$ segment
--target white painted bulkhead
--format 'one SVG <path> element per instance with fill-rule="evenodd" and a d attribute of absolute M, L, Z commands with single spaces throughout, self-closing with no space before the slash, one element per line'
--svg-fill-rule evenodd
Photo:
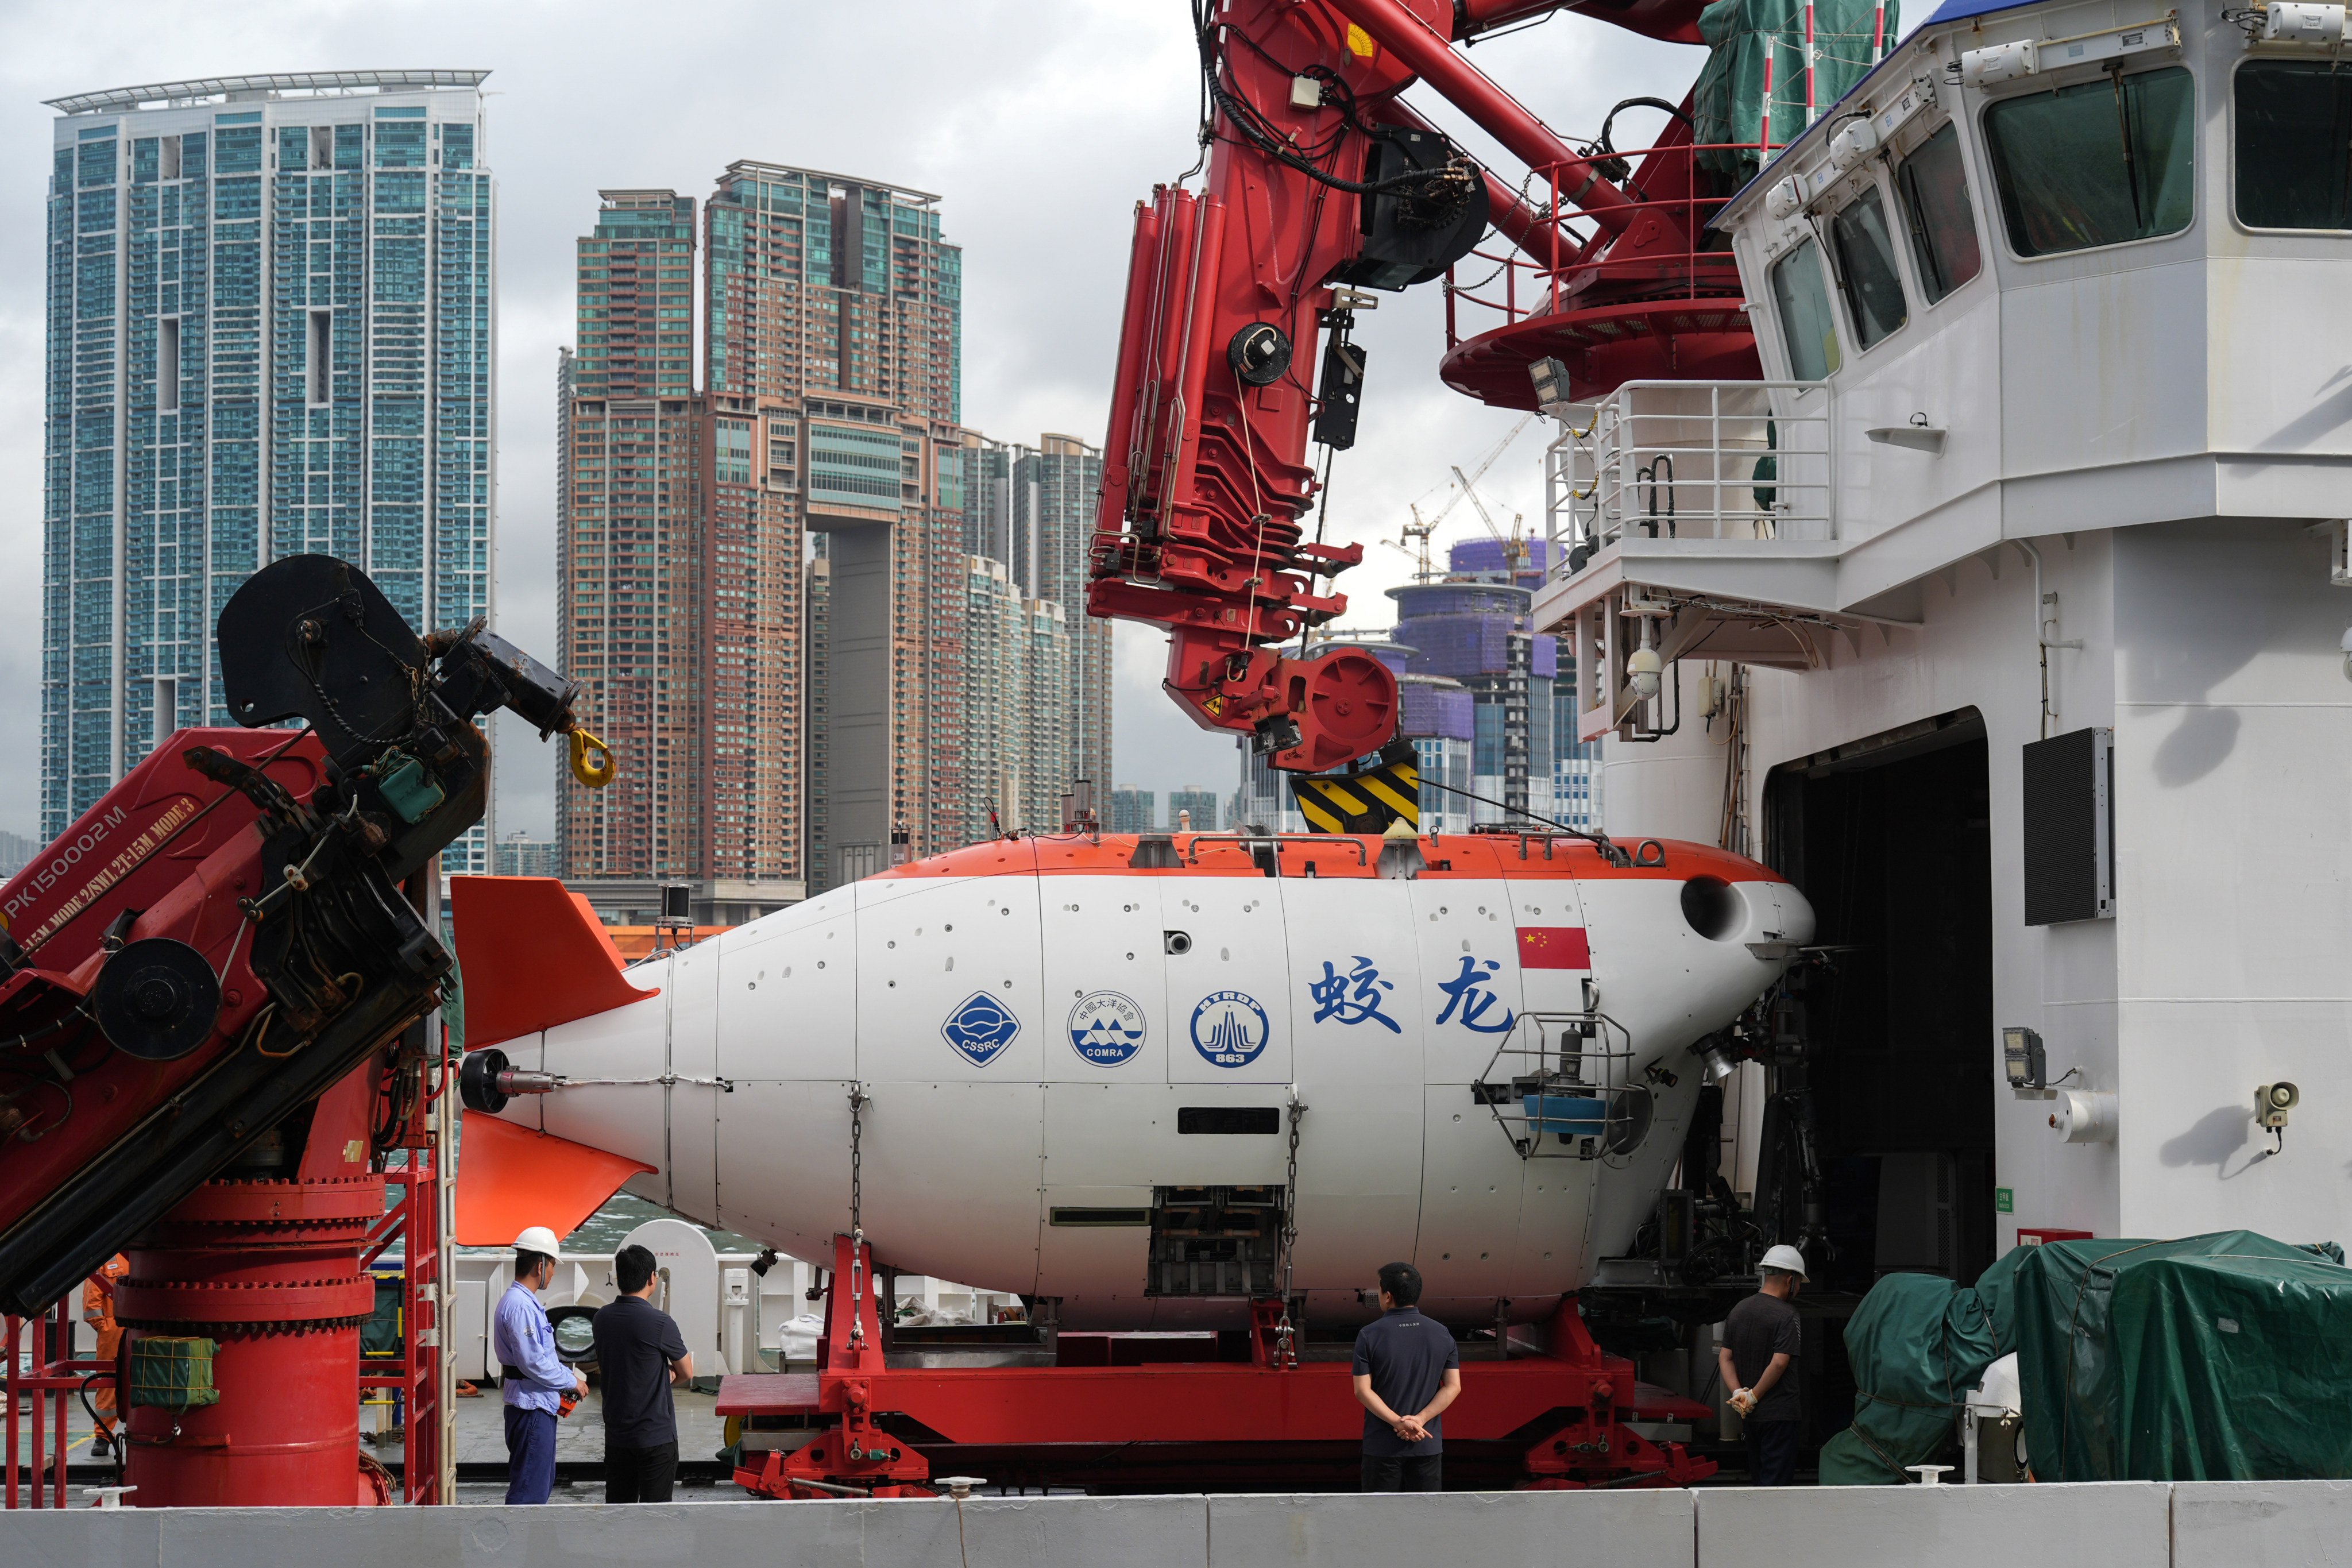
<path fill-rule="evenodd" d="M 2341 953 L 2352 910 L 2352 692 L 2341 653 L 2352 594 L 2331 584 L 2325 521 L 2352 508 L 2352 231 L 2258 231 L 2236 220 L 2232 75 L 2247 58 L 2330 58 L 2250 45 L 2242 26 L 2211 10 L 2179 12 L 2181 48 L 2131 57 L 2127 70 L 2182 65 L 2195 73 L 2194 217 L 2177 235 L 2048 257 L 2021 257 L 2009 242 L 1981 130 L 1988 103 L 2103 77 L 2064 68 L 1982 89 L 1961 80 L 1960 53 L 2021 38 L 2062 40 L 2162 19 L 2162 5 L 2116 3 L 2017 7 L 1920 29 L 1841 108 L 1875 111 L 1915 80 L 1935 100 L 1891 144 L 1899 158 L 1948 119 L 1959 128 L 1984 268 L 1938 303 L 1926 303 L 1916 254 L 1896 241 L 1909 321 L 1865 351 L 1838 302 L 1843 362 L 1818 394 L 1836 445 L 1833 548 L 1770 540 L 1623 540 L 1538 595 L 1537 622 L 1550 630 L 1614 584 L 1798 610 L 1832 621 L 1815 669 L 1753 669 L 1747 788 L 1755 822 L 1772 768 L 1966 709 L 1982 716 L 1990 760 L 1994 1018 L 2041 1031 L 2052 1070 L 2121 1098 L 2116 1142 L 2070 1146 L 2050 1126 L 2051 1103 L 1996 1090 L 1996 1182 L 2016 1199 L 1996 1220 L 2004 1249 L 2023 1226 L 2161 1237 L 2242 1226 L 2297 1242 L 2346 1233 L 2352 992 Z M 2021 748 L 2044 733 L 2032 552 L 2039 552 L 2055 619 L 2049 653 L 2053 733 L 2113 728 L 2116 909 L 2112 920 L 2024 925 Z M 1768 377 L 1791 377 L 1767 270 L 1866 184 L 1899 212 L 1885 159 L 1814 180 L 1843 112 L 1828 116 L 1727 208 Z M 1659 744 L 1606 742 L 1610 831 L 1714 839 L 1721 816 L 1725 752 L 1690 723 Z M 2254 1087 L 2284 1079 L 2304 1091 L 2281 1148 L 2252 1124 Z M 1766 197 L 1788 175 L 1829 194 L 1805 216 L 1769 216 Z M 1944 432 L 1942 455 L 1865 437 L 1906 424 Z M 1986 1039 L 1983 1071 L 1999 1080 L 2000 1041 Z"/>

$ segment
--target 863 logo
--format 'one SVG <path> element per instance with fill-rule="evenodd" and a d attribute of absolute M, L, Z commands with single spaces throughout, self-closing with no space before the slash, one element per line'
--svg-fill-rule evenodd
<path fill-rule="evenodd" d="M 1191 1017 L 1190 1035 L 1196 1050 L 1208 1061 L 1222 1068 L 1238 1068 L 1249 1064 L 1262 1053 L 1270 1037 L 1270 1024 L 1264 1007 L 1246 994 L 1232 990 L 1213 992 L 1198 1003 Z"/>

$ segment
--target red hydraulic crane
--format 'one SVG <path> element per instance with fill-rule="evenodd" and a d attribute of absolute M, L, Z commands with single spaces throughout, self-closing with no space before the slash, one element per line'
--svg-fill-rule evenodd
<path fill-rule="evenodd" d="M 1379 749 L 1395 732 L 1395 678 L 1369 654 L 1343 648 L 1313 659 L 1284 656 L 1279 645 L 1345 611 L 1346 597 L 1316 585 L 1361 560 L 1362 548 L 1307 537 L 1318 483 L 1309 440 L 1336 451 L 1352 445 L 1366 360 L 1350 331 L 1370 295 L 1442 278 L 1495 227 L 1541 279 L 1541 298 L 1507 305 L 1502 326 L 1456 344 L 1443 365 L 1449 384 L 1502 406 L 1534 407 L 1529 365 L 1558 358 L 1580 397 L 1638 376 L 1758 374 L 1729 254 L 1702 249 L 1703 226 L 1717 197 L 1694 155 L 1687 100 L 1664 142 L 1634 164 L 1603 148 L 1580 153 L 1453 48 L 1452 42 L 1562 7 L 1551 0 L 1193 0 L 1205 109 L 1206 180 L 1200 190 L 1161 185 L 1138 208 L 1093 549 L 1089 613 L 1159 624 L 1171 633 L 1166 689 L 1203 728 L 1245 733 L 1276 768 L 1320 772 Z M 1397 98 L 1417 80 L 1444 96 L 1528 169 L 1524 187 L 1481 167 Z M 1584 12 L 1656 38 L 1696 43 L 1700 0 L 1591 0 Z M 1582 236 L 1567 226 L 1571 207 L 1591 226 Z"/>
<path fill-rule="evenodd" d="M 114 1385 L 127 1438 L 124 1479 L 141 1505 L 349 1504 L 387 1498 L 382 1474 L 358 1456 L 359 1327 L 376 1306 L 368 1267 L 397 1235 L 404 1247 L 404 1372 L 369 1380 L 401 1391 L 409 1416 L 404 1462 L 411 1500 L 430 1500 L 443 1455 L 428 1416 L 437 1398 L 438 1227 L 429 1184 L 448 1150 L 450 1068 L 436 1012 L 453 963 L 433 920 L 436 854 L 480 818 L 488 787 L 487 743 L 472 720 L 501 706 L 573 741 L 574 771 L 590 785 L 611 778 L 610 756 L 572 721 L 574 686 L 480 626 L 420 637 L 359 570 L 325 556 L 294 556 L 262 568 L 224 606 L 217 629 L 224 703 L 245 727 L 184 730 L 167 740 L 0 891 L 0 1305 L 8 1331 L 6 1503 L 18 1502 L 20 1458 L 50 1474 L 33 1501 L 65 1504 L 66 1401 L 100 1382 Z M 118 1252 L 130 1268 L 110 1288 L 126 1343 L 113 1364 L 76 1361 L 64 1302 Z M 15 1348 L 22 1319 L 33 1319 L 35 1367 L 25 1371 Z M 387 1184 L 405 1188 L 405 1202 L 387 1211 Z M 30 1406 L 28 1455 L 16 1416 Z"/>

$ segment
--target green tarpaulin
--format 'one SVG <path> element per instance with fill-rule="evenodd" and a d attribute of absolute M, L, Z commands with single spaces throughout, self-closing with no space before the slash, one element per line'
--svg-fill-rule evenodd
<path fill-rule="evenodd" d="M 2352 1477 L 2352 1270 L 2306 1249 L 2240 1230 L 2171 1241 L 2071 1241 L 2044 1246 L 2018 1272 L 2017 1335 L 2027 1446 L 2035 1479 L 2045 1481 L 2329 1479 Z"/>
<path fill-rule="evenodd" d="M 2335 1247 L 2298 1247 L 2239 1230 L 2171 1241 L 2076 1240 L 2014 1249 L 1969 1289 L 1933 1276 L 1893 1275 L 1877 1282 L 1845 1331 L 1846 1348 L 1858 1389 L 1853 1424 L 1823 1445 L 1820 1470 L 1822 1484 L 1898 1484 L 1909 1465 L 1936 1462 L 1954 1443 L 1961 1405 L 1992 1360 L 2017 1352 L 2029 1458 L 2037 1480 L 2352 1478 L 2352 1276 Z"/>
<path fill-rule="evenodd" d="M 1701 13 L 1698 26 L 1711 51 L 1694 89 L 1694 141 L 1700 145 L 1736 143 L 1739 148 L 1700 153 L 1702 165 L 1737 180 L 1757 171 L 1764 132 L 1767 60 L 1770 69 L 1770 143 L 1775 149 L 1795 140 L 1808 123 L 1807 6 L 1803 0 L 1717 0 Z M 1812 34 L 1811 92 L 1816 114 L 1826 110 L 1867 73 L 1899 32 L 1897 0 L 1887 0 L 1882 11 L 1875 0 L 1820 0 L 1811 7 Z"/>
<path fill-rule="evenodd" d="M 1853 1423 L 1822 1444 L 1818 1476 L 1822 1485 L 1887 1485 L 1911 1482 L 1906 1467 L 1935 1462 L 1957 1434 L 1958 1415 L 1969 1392 L 1979 1386 L 1990 1363 L 2015 1348 L 2011 1307 L 2017 1267 L 2032 1248 L 2018 1248 L 1990 1268 L 1972 1289 L 1938 1276 L 1895 1273 L 1877 1281 L 1849 1322 L 1843 1336 L 1857 1390 Z"/>

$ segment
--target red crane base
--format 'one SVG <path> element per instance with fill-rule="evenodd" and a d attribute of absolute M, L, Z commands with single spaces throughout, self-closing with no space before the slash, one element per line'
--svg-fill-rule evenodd
<path fill-rule="evenodd" d="M 116 1312 L 133 1343 L 164 1335 L 211 1341 L 214 1402 L 177 1407 L 142 1402 L 134 1375 L 128 1407 L 126 1478 L 140 1506 L 354 1506 L 389 1501 L 382 1470 L 360 1463 L 358 1429 L 360 1326 L 374 1310 L 375 1285 L 359 1260 L 384 1211 L 385 1181 L 367 1162 L 368 1117 L 378 1080 L 373 1067 L 363 1067 L 323 1095 L 311 1116 L 305 1154 L 291 1179 L 215 1179 L 198 1188 L 131 1247 L 129 1272 L 114 1288 Z"/>
<path fill-rule="evenodd" d="M 1254 1304 L 1250 1362 L 1071 1365 L 1183 1342 L 1066 1334 L 1057 1365 L 929 1368 L 887 1365 L 881 1348 L 870 1261 L 838 1237 L 817 1373 L 731 1375 L 723 1380 L 717 1408 L 755 1435 L 765 1426 L 798 1447 L 747 1451 L 735 1480 L 756 1497 L 930 1496 L 934 1473 L 977 1473 L 1001 1484 L 1080 1486 L 1101 1491 L 1190 1490 L 1352 1487 L 1363 1422 L 1346 1361 L 1283 1362 L 1276 1302 Z M 1543 1489 L 1688 1485 L 1714 1474 L 1715 1463 L 1633 1432 L 1628 1422 L 1702 1419 L 1707 1406 L 1635 1381 L 1632 1363 L 1599 1350 L 1570 1301 L 1550 1321 L 1548 1352 L 1463 1363 L 1464 1393 L 1444 1418 L 1448 1474 L 1454 1483 Z"/>

